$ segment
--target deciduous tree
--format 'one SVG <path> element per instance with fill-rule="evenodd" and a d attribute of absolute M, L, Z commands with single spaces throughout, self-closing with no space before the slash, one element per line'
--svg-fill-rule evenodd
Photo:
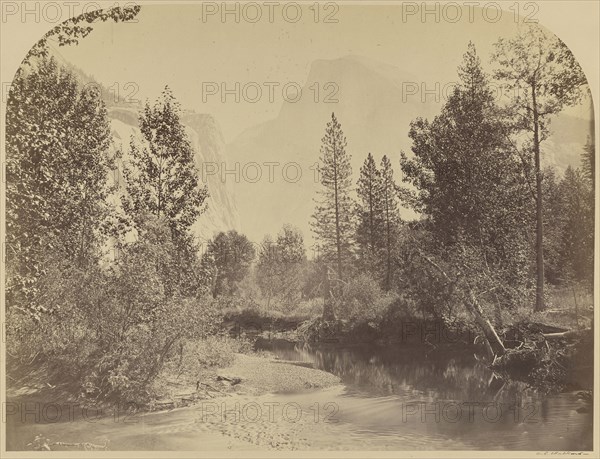
<path fill-rule="evenodd" d="M 98 259 L 101 245 L 108 233 L 106 224 L 111 213 L 107 198 L 112 191 L 108 178 L 111 170 L 115 168 L 114 156 L 110 152 L 110 130 L 105 107 L 97 90 L 92 87 L 80 88 L 74 75 L 58 65 L 53 58 L 41 57 L 34 66 L 23 67 L 18 71 L 9 93 L 6 122 L 7 174 L 7 219 L 8 297 L 38 312 L 45 308 L 35 300 L 37 293 L 36 282 L 45 273 L 44 263 L 60 264 L 59 259 L 64 259 L 82 268 Z"/>

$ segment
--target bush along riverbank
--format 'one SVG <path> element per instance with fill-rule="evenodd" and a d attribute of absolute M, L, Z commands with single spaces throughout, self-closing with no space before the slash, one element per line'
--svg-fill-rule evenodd
<path fill-rule="evenodd" d="M 265 352 L 253 352 L 246 345 L 250 342 L 231 343 L 229 339 L 224 339 L 224 343 L 213 342 L 195 345 L 196 350 L 207 345 L 221 352 L 224 358 L 219 357 L 213 366 L 205 364 L 202 374 L 190 372 L 188 367 L 185 373 L 174 373 L 172 368 L 161 372 L 151 387 L 151 398 L 144 404 L 121 401 L 116 402 L 88 397 L 75 397 L 60 387 L 51 388 L 45 385 L 25 391 L 8 391 L 8 414 L 9 429 L 15 419 L 46 423 L 45 407 L 50 403 L 55 407 L 72 407 L 68 419 L 72 422 L 106 422 L 118 419 L 124 422 L 139 422 L 141 415 L 159 411 L 170 411 L 203 403 L 225 404 L 255 403 L 262 395 L 298 393 L 329 388 L 339 384 L 341 379 L 329 373 L 298 362 L 281 360 Z M 110 441 L 99 442 L 82 441 L 91 438 L 82 432 L 80 436 L 71 434 L 60 437 L 39 433 L 29 440 L 28 449 L 43 451 L 94 450 L 110 450 Z M 244 428 L 228 419 L 216 423 L 210 418 L 204 423 L 203 433 L 207 441 L 231 443 L 227 436 L 238 437 Z M 271 431 L 270 446 L 281 449 L 287 446 L 285 435 L 277 436 Z M 246 449 L 252 441 L 244 437 L 234 443 L 240 449 Z M 262 427 L 273 430 L 273 423 L 263 423 Z M 36 408 L 43 414 L 34 417 Z M 66 414 L 61 412 L 60 417 L 67 419 Z M 234 349 L 245 352 L 229 353 Z"/>
<path fill-rule="evenodd" d="M 107 414 L 117 406 L 125 411 L 134 413 L 170 409 L 192 405 L 200 401 L 237 394 L 246 395 L 262 395 L 267 393 L 290 392 L 326 388 L 339 383 L 339 378 L 327 372 L 296 362 L 282 360 L 265 351 L 254 351 L 253 341 L 244 338 L 238 339 L 223 336 L 186 343 L 181 350 L 181 358 L 170 360 L 141 395 L 134 399 L 107 397 L 93 391 L 78 390 L 66 381 L 52 385 L 46 382 L 46 376 L 43 371 L 29 373 L 27 386 L 20 380 L 8 387 L 7 398 L 12 403 L 44 402 L 69 403 L 77 402 L 83 407 L 89 407 Z"/>

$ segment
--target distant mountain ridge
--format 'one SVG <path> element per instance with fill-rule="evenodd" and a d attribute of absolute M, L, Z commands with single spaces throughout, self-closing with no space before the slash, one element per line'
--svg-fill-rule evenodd
<path fill-rule="evenodd" d="M 399 160 L 401 150 L 411 156 L 411 144 L 408 134 L 410 122 L 418 117 L 431 119 L 438 114 L 444 100 L 436 103 L 432 97 L 422 100 L 422 94 L 411 94 L 410 90 L 422 82 L 403 69 L 359 56 L 352 55 L 336 59 L 313 61 L 299 102 L 284 102 L 276 118 L 247 129 L 226 146 L 232 163 L 239 163 L 241 167 L 251 162 L 262 164 L 266 162 L 278 162 L 280 171 L 286 164 L 295 163 L 301 165 L 302 179 L 293 183 L 276 174 L 272 184 L 265 179 L 267 167 L 263 167 L 263 179 L 256 183 L 242 180 L 234 186 L 239 205 L 242 230 L 253 240 L 260 240 L 265 233 L 275 233 L 285 222 L 299 226 L 307 239 L 311 239 L 309 221 L 314 208 L 314 199 L 319 188 L 314 175 L 314 169 L 320 155 L 319 151 L 326 124 L 335 113 L 347 138 L 347 152 L 352 156 L 353 182 L 357 180 L 360 167 L 369 152 L 373 153 L 378 163 L 385 153 L 391 159 L 397 182 L 401 182 Z M 543 145 L 544 162 L 555 166 L 560 170 L 579 165 L 582 149 L 592 131 L 590 120 L 561 114 L 552 123 L 551 128 L 554 133 Z M 325 103 L 323 90 L 326 83 L 336 84 L 335 103 Z M 402 209 L 402 217 L 408 219 L 417 217 L 411 210 Z M 315 84 L 320 88 L 321 97 L 315 102 L 314 95 Z"/>
<path fill-rule="evenodd" d="M 340 58 L 314 60 L 302 89 L 302 97 L 296 102 L 284 101 L 276 117 L 247 129 L 227 144 L 217 121 L 211 115 L 185 111 L 182 119 L 196 152 L 196 163 L 209 188 L 210 195 L 207 210 L 193 227 L 194 233 L 204 242 L 217 232 L 232 229 L 244 232 L 254 242 L 260 242 L 266 233 L 275 234 L 285 222 L 298 226 L 309 246 L 313 242 L 309 224 L 319 188 L 317 169 L 321 139 L 333 111 L 341 123 L 348 142 L 347 151 L 352 157 L 353 181 L 358 180 L 359 168 L 370 151 L 378 163 L 384 154 L 391 158 L 397 183 L 401 183 L 399 160 L 401 151 L 411 154 L 411 145 L 408 133 L 410 122 L 418 117 L 431 119 L 439 113 L 442 103 L 408 92 L 408 87 L 422 82 L 408 71 L 363 56 L 351 55 Z M 589 118 L 561 115 L 551 123 L 552 136 L 543 143 L 543 162 L 563 171 L 569 166 L 579 166 L 582 148 L 593 133 L 593 120 Z M 76 73 L 82 82 L 99 84 L 108 110 L 115 145 L 127 150 L 131 135 L 139 136 L 138 113 L 142 105 L 128 100 L 124 94 L 117 94 L 57 55 L 57 59 Z M 419 217 L 407 209 L 401 209 L 402 217 L 408 219 Z M 209 163 L 213 174 L 202 173 Z"/>

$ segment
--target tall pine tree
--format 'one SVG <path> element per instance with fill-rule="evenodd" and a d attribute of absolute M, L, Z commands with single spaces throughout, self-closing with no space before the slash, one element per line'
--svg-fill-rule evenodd
<path fill-rule="evenodd" d="M 381 184 L 380 188 L 381 210 L 382 214 L 381 219 L 383 227 L 381 235 L 382 239 L 380 246 L 380 259 L 382 259 L 384 264 L 384 277 L 383 286 L 385 290 L 390 290 L 393 279 L 394 263 L 393 259 L 394 255 L 394 248 L 396 245 L 400 223 L 396 190 L 391 163 L 388 157 L 384 154 L 381 164 Z"/>
<path fill-rule="evenodd" d="M 380 170 L 376 165 L 373 156 L 369 153 L 363 165 L 359 179 L 357 192 L 359 200 L 356 207 L 357 211 L 357 222 L 356 238 L 359 251 L 359 264 L 360 268 L 369 272 L 372 276 L 380 281 L 383 288 L 388 291 L 391 287 L 393 278 L 394 254 L 394 248 L 397 241 L 400 221 L 398 210 L 398 200 L 391 162 L 387 156 L 383 156 Z"/>
<path fill-rule="evenodd" d="M 344 280 L 344 270 L 352 258 L 353 236 L 353 202 L 350 194 L 352 185 L 351 179 L 352 171 L 350 160 L 350 155 L 346 153 L 346 140 L 340 124 L 333 113 L 330 121 L 327 125 L 325 135 L 322 139 L 321 154 L 320 180 L 322 187 L 313 217 L 312 227 L 317 239 L 320 251 L 325 261 L 334 263 L 338 280 Z"/>
<path fill-rule="evenodd" d="M 369 153 L 360 171 L 360 175 L 357 184 L 357 190 L 358 200 L 356 208 L 357 220 L 356 239 L 358 255 L 358 262 L 361 270 L 366 270 L 375 275 L 379 273 L 380 269 L 380 264 L 378 256 L 381 233 L 381 219 L 382 213 L 380 196 L 381 192 L 381 176 L 374 159 L 371 153 Z"/>
<path fill-rule="evenodd" d="M 576 282 L 583 282 L 588 288 L 593 289 L 594 255 L 594 191 L 591 182 L 581 170 L 568 167 L 560 186 L 560 192 L 563 202 L 563 208 L 562 215 L 565 222 L 562 238 L 561 263 L 563 278 Z"/>
<path fill-rule="evenodd" d="M 512 107 L 517 129 L 528 134 L 530 140 L 526 144 L 524 150 L 534 160 L 535 188 L 536 232 L 536 300 L 534 311 L 544 310 L 544 299 L 543 206 L 543 199 L 541 157 L 541 144 L 549 135 L 548 126 L 550 118 L 560 112 L 564 107 L 576 105 L 581 99 L 584 93 L 581 89 L 587 82 L 583 71 L 568 47 L 556 36 L 547 32 L 540 25 L 533 25 L 520 31 L 517 36 L 509 40 L 501 39 L 496 43 L 496 51 L 492 59 L 499 64 L 495 75 L 503 84 L 508 93 L 513 94 Z"/>

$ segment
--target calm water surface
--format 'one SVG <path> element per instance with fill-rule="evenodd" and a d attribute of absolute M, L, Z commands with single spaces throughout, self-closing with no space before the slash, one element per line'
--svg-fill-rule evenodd
<path fill-rule="evenodd" d="M 577 413 L 586 404 L 573 392 L 545 398 L 517 383 L 504 383 L 471 355 L 464 352 L 429 355 L 422 349 L 362 348 L 315 348 L 283 345 L 268 347 L 279 359 L 290 360 L 330 372 L 340 377 L 342 385 L 328 389 L 289 394 L 272 394 L 258 397 L 234 396 L 171 411 L 131 416 L 107 416 L 95 420 L 93 409 L 85 420 L 81 415 L 57 422 L 36 423 L 31 415 L 23 422 L 19 416 L 7 416 L 8 449 L 23 450 L 38 433 L 54 441 L 103 443 L 108 440 L 112 450 L 194 450 L 274 448 L 291 449 L 434 450 L 452 449 L 535 450 L 588 450 L 592 448 L 592 413 Z M 46 418 L 51 418 L 54 414 L 50 409 Z"/>

